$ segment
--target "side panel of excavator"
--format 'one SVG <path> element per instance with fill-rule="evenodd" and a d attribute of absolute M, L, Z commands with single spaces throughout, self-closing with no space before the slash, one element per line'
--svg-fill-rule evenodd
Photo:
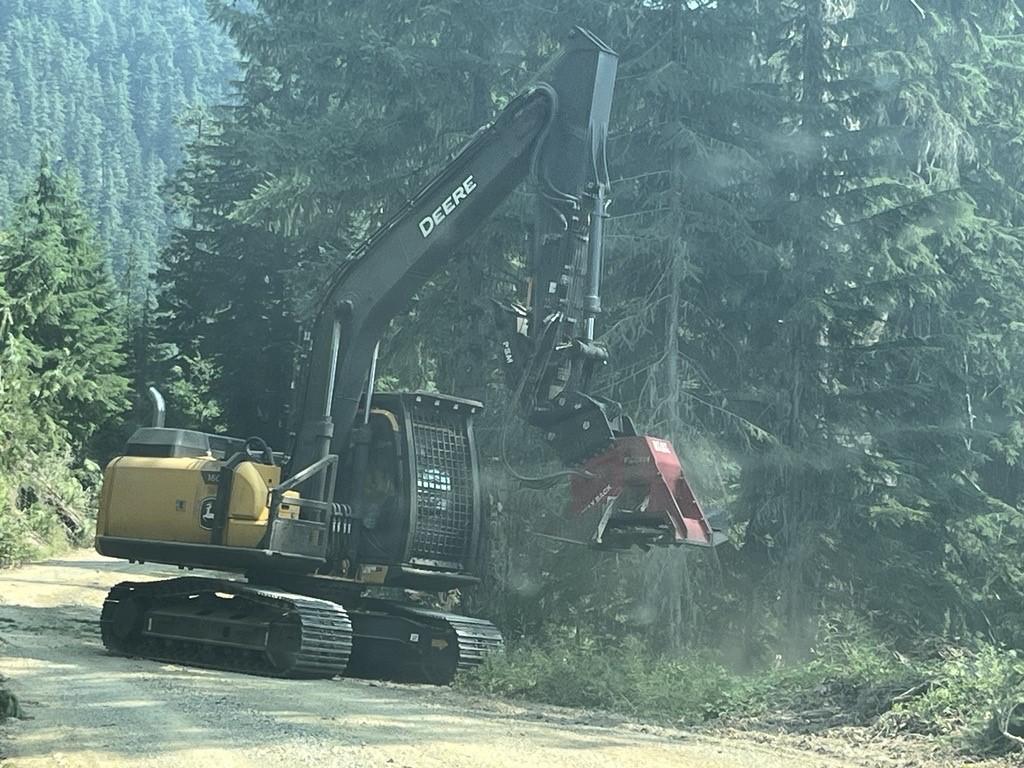
<path fill-rule="evenodd" d="M 103 491 L 97 523 L 98 542 L 102 554 L 103 541 L 108 538 L 134 539 L 183 544 L 212 544 L 213 512 L 223 462 L 212 458 L 190 458 L 123 456 L 110 461 L 104 473 Z M 268 521 L 267 492 L 280 481 L 280 467 L 243 461 L 235 470 L 224 542 L 228 547 L 256 548 L 265 535 Z"/>

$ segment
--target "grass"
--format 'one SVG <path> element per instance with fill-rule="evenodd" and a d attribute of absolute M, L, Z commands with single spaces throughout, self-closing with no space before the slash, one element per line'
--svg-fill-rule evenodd
<path fill-rule="evenodd" d="M 639 640 L 594 642 L 555 637 L 543 643 L 522 643 L 456 683 L 463 689 L 557 705 L 601 709 L 659 722 L 687 725 L 755 720 L 795 728 L 824 728 L 841 725 L 861 725 L 885 734 L 920 733 L 946 738 L 960 750 L 974 754 L 1004 753 L 1022 748 L 1016 737 L 1024 735 L 1024 663 L 1015 652 L 979 642 L 972 647 L 941 647 L 912 660 L 848 622 L 822 621 L 815 646 L 807 658 L 788 664 L 780 662 L 746 675 L 728 669 L 712 651 L 700 651 L 677 658 L 652 655 Z"/>

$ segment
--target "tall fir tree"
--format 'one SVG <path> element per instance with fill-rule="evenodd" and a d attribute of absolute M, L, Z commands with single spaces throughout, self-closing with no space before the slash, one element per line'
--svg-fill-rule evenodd
<path fill-rule="evenodd" d="M 106 261 L 72 180 L 56 175 L 45 160 L 30 191 L 19 201 L 11 224 L 0 244 L 0 272 L 3 290 L 1 311 L 5 344 L 16 345 L 28 363 L 28 373 L 33 383 L 33 405 L 66 431 L 80 451 L 95 432 L 125 410 L 128 381 L 125 375 L 124 337 L 117 307 L 116 291 Z"/>

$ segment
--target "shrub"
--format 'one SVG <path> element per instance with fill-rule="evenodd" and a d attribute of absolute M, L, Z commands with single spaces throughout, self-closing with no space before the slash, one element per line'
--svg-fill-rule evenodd
<path fill-rule="evenodd" d="M 20 718 L 24 717 L 24 713 L 13 693 L 0 686 L 0 723 L 9 718 Z"/>
<path fill-rule="evenodd" d="M 879 719 L 879 728 L 886 732 L 904 731 L 951 736 L 967 750 L 976 753 L 1005 752 L 1022 746 L 1016 739 L 1024 737 L 1024 662 L 1014 650 L 979 643 L 975 649 L 960 647 L 944 648 L 939 655 L 939 659 L 929 665 L 926 681 L 921 685 L 919 694 L 897 703 Z"/>
<path fill-rule="evenodd" d="M 975 754 L 1011 751 L 1022 745 L 1016 740 L 1024 735 L 1024 663 L 1014 651 L 980 643 L 974 648 L 942 648 L 911 659 L 868 630 L 866 624 L 846 616 L 821 620 L 814 646 L 805 657 L 789 660 L 777 655 L 774 663 L 744 675 L 729 670 L 712 650 L 695 651 L 676 658 L 652 654 L 641 640 L 577 640 L 561 635 L 513 647 L 506 655 L 489 658 L 481 668 L 458 679 L 459 687 L 556 705 L 601 709 L 659 721 L 686 724 L 750 720 L 808 728 L 853 724 L 873 727 L 885 735 L 906 732 L 945 736 L 962 749 Z"/>

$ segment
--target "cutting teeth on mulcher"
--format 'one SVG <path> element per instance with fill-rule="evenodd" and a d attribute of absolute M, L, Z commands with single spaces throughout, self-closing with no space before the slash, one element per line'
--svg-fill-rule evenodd
<path fill-rule="evenodd" d="M 450 683 L 458 671 L 467 671 L 481 664 L 487 654 L 503 650 L 502 634 L 488 621 L 384 601 L 360 599 L 352 612 L 331 601 L 228 580 L 187 577 L 147 583 L 123 582 L 112 589 L 106 599 L 101 617 L 102 640 L 107 649 L 117 654 L 253 674 L 294 678 L 327 678 L 344 674 L 361 677 L 439 684 Z"/>

